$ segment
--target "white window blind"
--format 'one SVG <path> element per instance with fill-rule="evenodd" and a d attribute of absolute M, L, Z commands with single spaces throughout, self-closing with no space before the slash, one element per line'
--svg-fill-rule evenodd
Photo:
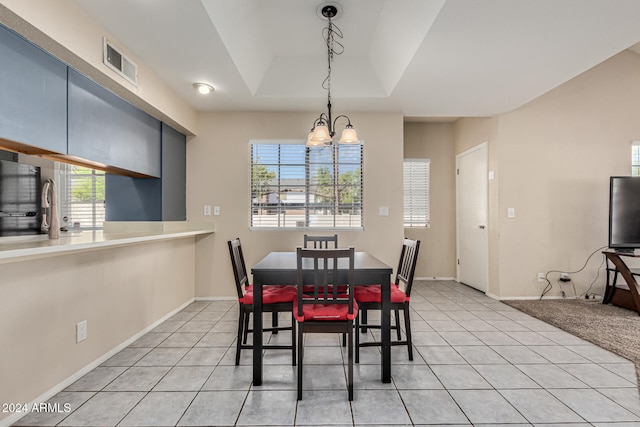
<path fill-rule="evenodd" d="M 251 229 L 278 228 L 357 229 L 363 228 L 362 215 L 362 152 L 363 148 L 361 144 L 337 145 L 322 147 L 305 147 L 305 140 L 294 143 L 270 142 L 251 142 Z"/>
<path fill-rule="evenodd" d="M 60 164 L 60 201 L 61 225 L 73 229 L 89 230 L 94 229 L 102 229 L 105 218 L 105 172 L 79 166 L 66 164 Z"/>
<path fill-rule="evenodd" d="M 631 172 L 632 176 L 640 176 L 640 141 L 632 141 L 631 164 Z"/>
<path fill-rule="evenodd" d="M 405 159 L 403 163 L 404 203 L 404 227 L 429 227 L 430 221 L 429 188 L 430 159 Z"/>

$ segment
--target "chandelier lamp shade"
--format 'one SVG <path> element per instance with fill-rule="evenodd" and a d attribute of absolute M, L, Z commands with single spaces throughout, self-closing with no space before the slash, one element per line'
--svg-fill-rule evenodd
<path fill-rule="evenodd" d="M 336 133 L 336 125 L 339 119 L 345 119 L 347 122 L 338 143 L 343 144 L 355 144 L 359 142 L 356 132 L 348 116 L 344 115 L 339 115 L 334 118 L 332 116 L 331 91 L 331 67 L 334 55 L 339 55 L 343 53 L 344 47 L 337 39 L 342 39 L 343 35 L 340 29 L 333 23 L 332 19 L 336 17 L 338 10 L 336 6 L 331 4 L 320 7 L 319 14 L 328 20 L 328 25 L 323 30 L 323 36 L 325 40 L 327 48 L 327 57 L 328 69 L 327 76 L 323 82 L 322 86 L 327 90 L 327 113 L 323 112 L 314 122 L 307 139 L 307 146 L 322 146 L 333 143 L 333 138 Z"/>

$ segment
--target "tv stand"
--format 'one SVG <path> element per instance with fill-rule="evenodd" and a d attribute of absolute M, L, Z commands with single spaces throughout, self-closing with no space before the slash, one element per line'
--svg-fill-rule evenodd
<path fill-rule="evenodd" d="M 603 300 L 603 304 L 611 303 L 635 311 L 640 315 L 640 288 L 635 277 L 640 275 L 640 271 L 630 269 L 621 257 L 640 258 L 640 254 L 634 252 L 614 250 L 609 249 L 603 252 L 608 262 L 611 262 L 616 268 L 610 268 L 607 262 L 607 281 Z M 629 289 L 625 289 L 616 287 L 617 276 L 618 272 L 622 275 Z M 613 274 L 613 280 L 610 280 L 610 274 Z"/>
<path fill-rule="evenodd" d="M 630 248 L 616 248 L 614 251 L 620 254 L 634 254 L 635 250 L 636 249 Z"/>

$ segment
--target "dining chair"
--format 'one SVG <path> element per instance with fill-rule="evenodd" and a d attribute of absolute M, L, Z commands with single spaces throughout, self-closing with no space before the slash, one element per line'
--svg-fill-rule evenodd
<path fill-rule="evenodd" d="M 334 248 L 338 249 L 338 237 L 337 233 L 332 236 L 310 236 L 306 234 L 304 236 L 304 243 L 303 248 L 324 249 L 329 249 L 329 243 L 333 243 Z M 313 289 L 312 286 L 305 286 L 304 289 L 305 292 L 312 292 Z"/>
<path fill-rule="evenodd" d="M 333 243 L 333 248 L 338 248 L 338 237 L 337 233 L 332 236 L 310 236 L 306 234 L 304 236 L 304 248 L 309 248 L 313 244 L 313 249 L 329 249 L 329 243 Z"/>
<path fill-rule="evenodd" d="M 342 333 L 348 335 L 348 395 L 349 401 L 353 401 L 353 338 L 354 320 L 357 316 L 358 308 L 353 296 L 354 284 L 354 264 L 355 252 L 353 247 L 345 249 L 305 249 L 297 247 L 297 297 L 293 305 L 293 314 L 297 323 L 298 335 L 298 360 L 297 399 L 302 400 L 303 379 L 304 333 Z M 303 291 L 304 284 L 313 287 L 313 292 L 307 293 Z M 342 286 L 346 286 L 344 293 L 338 291 Z"/>
<path fill-rule="evenodd" d="M 325 249 L 329 249 L 329 244 L 332 243 L 334 248 L 338 248 L 338 237 L 337 233 L 332 236 L 310 236 L 306 234 L 304 236 L 304 248 Z M 342 339 L 342 345 L 345 346 L 347 345 L 346 340 L 346 334 L 343 334 Z M 304 287 L 305 292 L 309 291 L 310 287 Z"/>
<path fill-rule="evenodd" d="M 407 345 L 409 360 L 413 361 L 413 354 L 410 319 L 410 297 L 420 244 L 420 240 L 412 240 L 404 238 L 398 266 L 395 278 L 395 282 L 390 284 L 391 296 L 391 308 L 395 315 L 395 326 L 390 327 L 396 330 L 396 340 L 391 340 L 391 345 Z M 381 310 L 381 286 L 377 285 L 356 286 L 354 293 L 359 309 L 359 314 L 356 319 L 355 360 L 359 364 L 359 347 L 381 346 L 381 341 L 360 342 L 359 332 L 364 334 L 368 328 L 377 329 L 382 327 L 378 324 L 368 324 L 367 314 L 369 310 Z M 400 309 L 403 313 L 406 339 L 402 340 L 399 316 Z"/>
<path fill-rule="evenodd" d="M 253 349 L 252 345 L 247 343 L 248 333 L 254 331 L 249 328 L 250 315 L 253 311 L 253 287 L 249 282 L 240 239 L 228 240 L 229 251 L 234 274 L 239 305 L 239 313 L 235 364 L 239 366 L 241 349 Z M 279 313 L 291 313 L 298 289 L 293 285 L 270 285 L 263 287 L 262 298 L 262 312 L 271 312 L 276 320 Z M 263 328 L 263 331 L 268 331 L 275 333 L 281 330 L 291 330 L 291 345 L 283 345 L 267 344 L 262 347 L 266 349 L 287 349 L 292 351 L 292 365 L 296 366 L 296 339 L 295 322 L 292 315 L 291 326 L 278 326 L 275 320 L 271 328 Z"/>

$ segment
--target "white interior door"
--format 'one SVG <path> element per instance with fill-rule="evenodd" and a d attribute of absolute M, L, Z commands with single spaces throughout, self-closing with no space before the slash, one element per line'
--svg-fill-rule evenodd
<path fill-rule="evenodd" d="M 488 143 L 485 142 L 456 156 L 457 176 L 456 182 L 457 198 L 457 280 L 486 293 L 488 286 Z"/>

